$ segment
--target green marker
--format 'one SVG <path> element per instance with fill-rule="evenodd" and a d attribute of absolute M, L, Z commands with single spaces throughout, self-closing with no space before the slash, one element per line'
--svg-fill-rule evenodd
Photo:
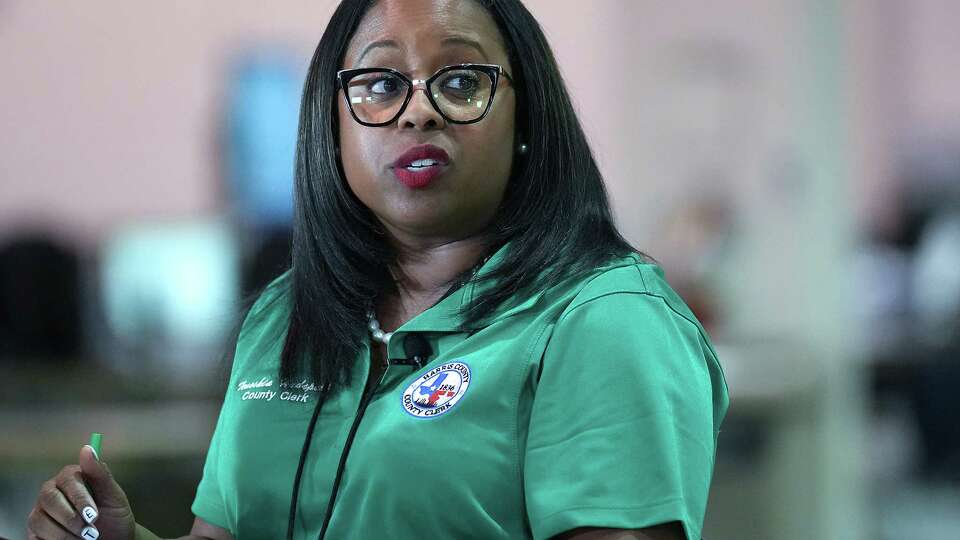
<path fill-rule="evenodd" d="M 94 521 L 98 518 L 98 511 L 92 506 L 84 506 L 81 511 L 83 518 L 88 525 L 82 529 L 80 537 L 87 540 L 97 540 L 101 534 L 94 525 Z M 100 461 L 99 455 L 101 449 L 102 433 L 91 433 L 88 447 L 92 449 L 98 462 Z"/>
<path fill-rule="evenodd" d="M 94 451 L 96 457 L 98 461 L 100 460 L 99 456 L 101 448 L 102 433 L 91 433 L 89 445 Z"/>

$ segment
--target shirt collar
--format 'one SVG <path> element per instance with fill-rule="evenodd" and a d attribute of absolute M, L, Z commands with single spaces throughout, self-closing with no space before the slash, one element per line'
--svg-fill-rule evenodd
<path fill-rule="evenodd" d="M 464 318 L 460 311 L 482 292 L 496 286 L 496 282 L 488 281 L 477 284 L 481 278 L 494 270 L 505 259 L 512 242 L 507 242 L 493 253 L 490 257 L 467 282 L 439 302 L 400 326 L 394 333 L 395 339 L 391 339 L 388 348 L 388 357 L 393 358 L 405 358 L 403 347 L 403 334 L 416 332 L 456 333 L 464 331 L 463 326 Z M 524 299 L 513 299 L 503 302 L 488 319 L 489 323 L 517 313 L 533 306 L 543 293 L 541 292 Z"/>

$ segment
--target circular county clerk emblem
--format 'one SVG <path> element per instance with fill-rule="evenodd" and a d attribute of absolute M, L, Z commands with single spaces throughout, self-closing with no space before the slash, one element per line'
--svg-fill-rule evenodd
<path fill-rule="evenodd" d="M 446 363 L 431 369 L 408 386 L 402 396 L 402 405 L 405 411 L 414 416 L 421 418 L 431 418 L 439 416 L 449 411 L 463 396 L 467 390 L 471 379 L 471 374 L 469 366 L 462 362 L 455 362 Z"/>

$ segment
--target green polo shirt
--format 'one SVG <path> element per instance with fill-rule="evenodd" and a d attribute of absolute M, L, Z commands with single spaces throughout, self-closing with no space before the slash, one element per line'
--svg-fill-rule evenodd
<path fill-rule="evenodd" d="M 458 332 L 458 309 L 479 292 L 472 281 L 397 329 L 387 349 L 390 358 L 404 358 L 403 336 L 416 331 L 426 338 L 435 352 L 425 367 L 391 365 L 377 385 L 349 452 L 326 538 L 389 539 L 544 539 L 576 527 L 640 528 L 679 519 L 690 539 L 699 539 L 714 462 L 718 428 L 729 404 L 725 381 L 709 338 L 688 308 L 667 283 L 660 268 L 632 255 L 613 261 L 586 277 L 567 281 L 502 306 L 485 327 L 470 334 Z M 280 385 L 277 376 L 282 340 L 266 338 L 284 330 L 289 301 L 280 284 L 286 274 L 269 286 L 248 315 L 239 337 L 231 377 L 192 508 L 196 516 L 231 531 L 236 540 L 284 538 L 293 483 L 307 427 L 317 399 L 317 390 L 307 383 Z M 303 471 L 295 525 L 295 539 L 314 539 L 321 527 L 338 464 L 369 373 L 368 348 L 357 357 L 353 385 L 329 396 L 323 405 Z M 503 259 L 504 247 L 480 269 L 481 276 Z"/>

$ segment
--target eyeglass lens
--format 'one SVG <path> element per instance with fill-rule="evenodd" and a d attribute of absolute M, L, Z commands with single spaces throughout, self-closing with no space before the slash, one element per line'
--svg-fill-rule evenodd
<path fill-rule="evenodd" d="M 476 119 L 483 115 L 492 91 L 492 77 L 484 71 L 473 69 L 454 69 L 443 73 L 433 80 L 428 89 L 441 112 L 447 117 L 457 122 L 468 122 Z M 347 84 L 349 101 L 354 112 L 361 121 L 376 124 L 390 122 L 398 113 L 404 102 L 409 91 L 408 82 L 392 73 L 383 71 L 365 73 L 352 77 Z"/>

